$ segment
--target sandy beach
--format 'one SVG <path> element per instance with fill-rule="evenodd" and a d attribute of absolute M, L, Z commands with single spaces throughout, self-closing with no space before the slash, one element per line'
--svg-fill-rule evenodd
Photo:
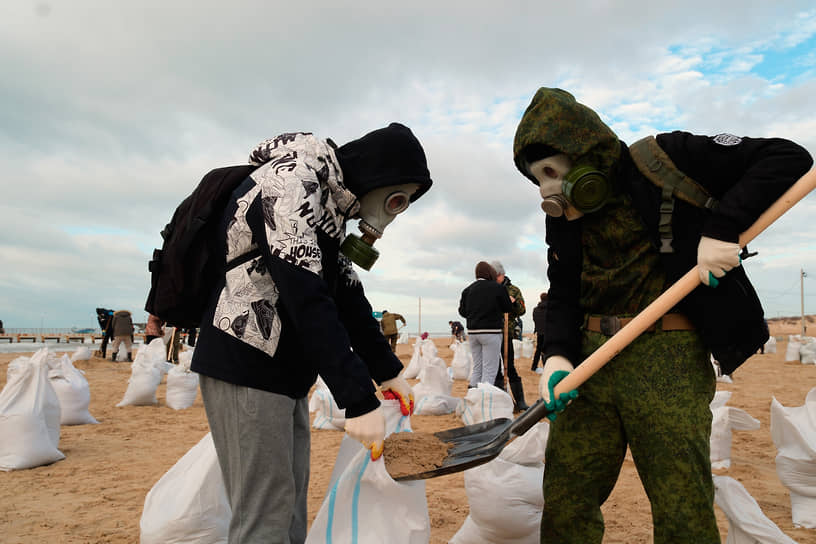
<path fill-rule="evenodd" d="M 62 427 L 59 448 L 67 458 L 51 465 L 0 474 L 0 540 L 5 544 L 28 543 L 137 543 L 145 496 L 158 479 L 209 431 L 200 395 L 190 409 L 175 411 L 165 405 L 165 382 L 157 390 L 158 405 L 116 407 L 127 387 L 131 365 L 92 358 L 74 365 L 85 372 L 91 391 L 90 412 L 101 424 Z M 765 513 L 781 530 L 800 544 L 816 544 L 816 530 L 797 529 L 792 525 L 789 492 L 780 484 L 775 467 L 776 449 L 770 436 L 770 406 L 772 396 L 785 406 L 802 406 L 808 391 L 816 386 L 816 366 L 784 361 L 788 333 L 799 333 L 795 322 L 785 329 L 782 323 L 772 324 L 772 333 L 781 338 L 776 354 L 756 354 L 733 374 L 733 384 L 718 382 L 718 390 L 732 391 L 728 405 L 743 409 L 762 423 L 758 431 L 734 431 L 730 469 L 714 471 L 734 478 L 743 484 Z M 605 543 L 651 543 L 650 507 L 631 460 L 626 460 L 618 484 L 603 509 L 606 522 Z M 431 526 L 431 544 L 445 544 L 458 530 L 468 513 L 463 474 L 458 473 L 425 481 Z M 309 497 L 309 521 L 313 520 L 323 500 L 343 433 L 313 429 Z M 411 423 L 414 430 L 430 432 L 462 426 L 462 420 L 452 414 L 441 416 L 414 416 Z M 530 371 L 530 359 L 517 357 L 517 367 L 523 378 L 527 403 L 535 401 L 538 375 Z M 5 386 L 8 363 L 22 354 L 4 353 L 0 355 L 0 387 Z M 453 355 L 448 337 L 435 339 L 441 357 L 450 363 Z M 406 366 L 413 350 L 410 344 L 398 344 L 398 355 Z M 716 509 L 723 542 L 728 534 L 728 522 L 720 508 Z M 467 383 L 458 379 L 453 385 L 453 395 L 464 397 Z M 59 344 L 51 349 L 60 354 Z"/>

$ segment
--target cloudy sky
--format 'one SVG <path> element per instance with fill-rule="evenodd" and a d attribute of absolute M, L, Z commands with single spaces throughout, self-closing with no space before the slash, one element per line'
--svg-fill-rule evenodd
<path fill-rule="evenodd" d="M 42 1 L 4 0 L 0 7 L 0 318 L 7 328 L 95 326 L 95 306 L 132 310 L 136 321 L 145 321 L 144 303 L 149 287 L 147 261 L 175 207 L 211 168 L 245 162 L 250 149 L 261 140 L 286 131 L 309 131 L 342 143 L 395 120 L 410 126 L 425 147 L 435 187 L 392 225 L 377 246 L 382 255 L 371 272 L 360 272 L 373 307 L 403 313 L 410 330 L 445 331 L 478 260 L 501 260 L 513 282 L 521 287 L 530 311 L 547 285 L 543 216 L 534 186 L 513 169 L 511 140 L 521 115 L 538 86 L 562 87 L 596 110 L 625 142 L 675 128 L 696 133 L 787 137 L 816 153 L 816 11 L 811 0 L 768 2 L 691 0 L 665 5 L 651 1 L 417 1 L 398 4 L 368 1 L 143 1 L 98 0 Z M 805 312 L 816 313 L 816 195 L 807 198 L 751 245 L 760 254 L 745 264 L 770 317 L 800 313 L 800 270 L 805 269 Z M 524 330 L 533 328 L 529 311 Z"/>

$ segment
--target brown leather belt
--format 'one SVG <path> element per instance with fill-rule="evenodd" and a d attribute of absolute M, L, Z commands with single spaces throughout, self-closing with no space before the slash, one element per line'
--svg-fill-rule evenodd
<path fill-rule="evenodd" d="M 599 332 L 607 336 L 611 336 L 616 333 L 634 318 L 620 318 L 616 316 L 589 316 L 587 322 L 585 329 L 595 332 Z M 652 332 L 659 329 L 665 331 L 694 330 L 695 328 L 691 322 L 685 315 L 676 313 L 672 314 L 666 314 L 654 324 L 645 331 Z"/>

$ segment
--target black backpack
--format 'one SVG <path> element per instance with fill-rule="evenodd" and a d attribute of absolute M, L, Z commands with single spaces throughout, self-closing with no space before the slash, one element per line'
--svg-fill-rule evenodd
<path fill-rule="evenodd" d="M 148 268 L 151 273 L 151 286 L 145 307 L 147 312 L 177 327 L 190 328 L 199 326 L 206 305 L 214 287 L 226 269 L 224 249 L 218 247 L 217 241 L 220 235 L 217 229 L 232 192 L 258 167 L 251 165 L 240 165 L 215 169 L 206 174 L 193 192 L 176 209 L 171 220 L 161 232 L 164 241 L 161 249 L 155 249 Z"/>

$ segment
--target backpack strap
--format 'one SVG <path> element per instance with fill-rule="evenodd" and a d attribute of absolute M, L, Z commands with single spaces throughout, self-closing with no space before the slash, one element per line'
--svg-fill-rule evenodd
<path fill-rule="evenodd" d="M 672 240 L 672 215 L 674 208 L 675 197 L 695 206 L 706 209 L 713 210 L 718 206 L 718 201 L 712 197 L 701 185 L 678 169 L 659 145 L 653 136 L 647 136 L 629 146 L 630 154 L 637 167 L 644 176 L 661 189 L 660 217 L 658 227 L 661 242 L 660 253 L 673 253 Z"/>

